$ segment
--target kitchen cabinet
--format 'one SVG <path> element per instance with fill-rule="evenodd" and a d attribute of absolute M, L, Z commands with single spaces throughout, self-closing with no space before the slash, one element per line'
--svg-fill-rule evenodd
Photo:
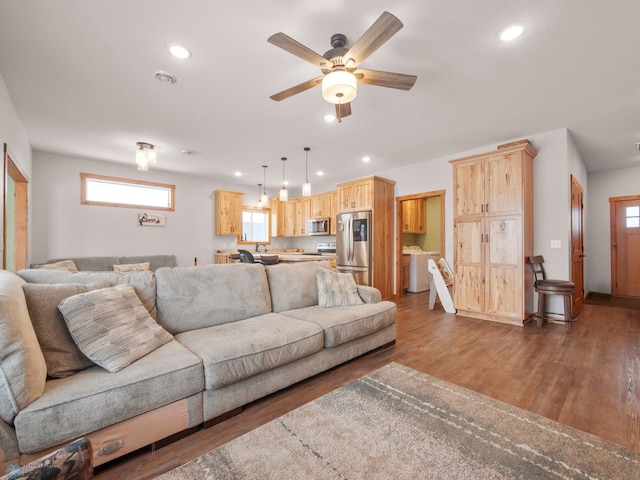
<path fill-rule="evenodd" d="M 420 198 L 421 199 L 407 200 L 402 201 L 402 214 L 403 222 L 402 229 L 403 233 L 417 233 L 422 234 L 426 233 L 426 199 Z"/>
<path fill-rule="evenodd" d="M 330 235 L 336 235 L 336 228 L 338 208 L 338 192 L 339 191 L 335 190 L 330 192 L 330 219 L 331 217 L 330 226 Z"/>
<path fill-rule="evenodd" d="M 533 162 L 536 152 L 527 142 L 485 154 L 452 161 L 454 178 L 454 303 L 460 315 L 520 325 L 524 324 L 533 312 L 533 279 L 525 258 L 533 254 Z"/>
<path fill-rule="evenodd" d="M 284 237 L 294 237 L 296 234 L 296 203 L 294 199 L 290 199 L 284 202 Z"/>
<path fill-rule="evenodd" d="M 214 206 L 215 216 L 215 235 L 241 235 L 242 229 L 243 193 L 223 190 L 216 190 L 214 194 L 215 208 Z"/>
<path fill-rule="evenodd" d="M 338 213 L 369 210 L 372 212 L 371 242 L 372 246 L 372 256 L 370 273 L 372 286 L 379 289 L 383 299 L 391 298 L 394 294 L 395 261 L 393 252 L 395 248 L 395 232 L 394 228 L 395 220 L 395 182 L 381 177 L 372 176 L 361 179 L 338 184 Z"/>
<path fill-rule="evenodd" d="M 410 281 L 410 255 L 402 255 L 402 292 L 406 291 L 409 287 Z"/>
<path fill-rule="evenodd" d="M 331 217 L 331 195 L 328 191 L 327 193 L 318 194 L 310 197 L 310 218 Z"/>
<path fill-rule="evenodd" d="M 285 224 L 286 220 L 285 207 L 285 202 L 282 202 L 276 197 L 269 199 L 270 204 L 271 216 L 271 232 L 273 237 L 285 237 Z"/>
<path fill-rule="evenodd" d="M 310 197 L 301 197 L 290 201 L 294 202 L 295 206 L 295 217 L 294 221 L 295 227 L 295 236 L 304 236 L 308 235 L 308 227 L 310 216 L 311 201 Z"/>
<path fill-rule="evenodd" d="M 374 177 L 367 178 L 338 184 L 338 213 L 342 213 L 368 210 L 372 210 L 373 206 L 373 197 L 375 185 Z"/>

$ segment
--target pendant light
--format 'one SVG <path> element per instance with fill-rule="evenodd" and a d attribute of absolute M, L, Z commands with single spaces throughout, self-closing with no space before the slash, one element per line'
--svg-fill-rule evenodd
<path fill-rule="evenodd" d="M 262 185 L 264 185 L 260 183 L 258 184 L 257 184 L 259 188 L 258 189 L 258 198 L 257 207 L 258 209 L 262 209 L 263 208 L 262 197 Z"/>
<path fill-rule="evenodd" d="M 281 157 L 283 168 L 283 183 L 282 188 L 279 193 L 279 200 L 284 202 L 288 201 L 288 192 L 286 188 L 285 181 L 285 161 L 288 159 L 285 157 Z"/>
<path fill-rule="evenodd" d="M 310 147 L 304 147 L 305 155 L 305 181 L 302 186 L 302 196 L 306 197 L 311 196 L 311 185 L 308 180 L 308 152 L 310 151 Z"/>
<path fill-rule="evenodd" d="M 268 206 L 269 202 L 269 198 L 266 191 L 266 171 L 267 165 L 262 165 L 263 171 L 263 192 L 260 196 L 260 204 L 265 207 Z"/>

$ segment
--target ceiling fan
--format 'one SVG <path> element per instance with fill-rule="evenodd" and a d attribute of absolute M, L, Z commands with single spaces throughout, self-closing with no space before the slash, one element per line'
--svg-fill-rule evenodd
<path fill-rule="evenodd" d="M 404 26 L 397 17 L 385 11 L 350 48 L 346 47 L 347 39 L 345 35 L 337 33 L 331 36 L 331 49 L 320 55 L 281 32 L 268 37 L 268 42 L 285 50 L 320 68 L 324 74 L 273 95 L 269 98 L 280 101 L 319 85 L 322 85 L 323 99 L 335 105 L 338 121 L 351 114 L 351 102 L 357 94 L 357 83 L 407 90 L 411 89 L 417 78 L 417 76 L 358 68 L 361 63 Z"/>

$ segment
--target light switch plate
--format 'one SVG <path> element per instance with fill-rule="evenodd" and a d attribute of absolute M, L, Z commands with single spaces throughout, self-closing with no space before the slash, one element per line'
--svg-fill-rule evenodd
<path fill-rule="evenodd" d="M 555 249 L 560 249 L 561 247 L 561 240 L 551 240 L 550 243 L 550 248 Z"/>

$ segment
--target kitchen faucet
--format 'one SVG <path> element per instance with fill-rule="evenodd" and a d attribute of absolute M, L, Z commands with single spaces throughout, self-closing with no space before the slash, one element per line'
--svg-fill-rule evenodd
<path fill-rule="evenodd" d="M 262 244 L 256 243 L 256 247 L 255 249 L 256 253 L 259 252 L 259 248 L 260 246 L 264 247 L 264 252 L 265 254 L 267 250 L 266 248 L 266 244 Z"/>

